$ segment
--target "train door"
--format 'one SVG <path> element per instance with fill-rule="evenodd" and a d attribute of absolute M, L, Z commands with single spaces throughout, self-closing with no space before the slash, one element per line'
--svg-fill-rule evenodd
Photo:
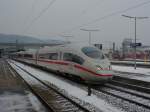
<path fill-rule="evenodd" d="M 66 66 L 63 65 L 63 52 L 62 51 L 59 51 L 58 55 L 59 53 L 58 60 L 61 62 L 62 62 L 62 63 L 59 64 L 58 67 L 58 71 L 61 72 L 65 72 L 65 68 L 64 67 Z"/>
<path fill-rule="evenodd" d="M 65 61 L 66 64 L 64 64 L 63 69 L 65 72 L 69 73 L 74 74 L 75 71 L 74 66 L 74 62 L 72 61 L 73 59 L 73 54 L 71 53 L 64 52 L 63 55 L 63 59 L 62 57 L 63 61 Z"/>
<path fill-rule="evenodd" d="M 62 64 L 59 64 L 58 71 L 60 72 L 64 72 L 64 68 Z M 59 52 L 59 55 L 58 60 L 63 61 L 63 54 L 60 50 Z"/>
<path fill-rule="evenodd" d="M 1 50 L 0 49 L 0 59 L 2 54 Z"/>

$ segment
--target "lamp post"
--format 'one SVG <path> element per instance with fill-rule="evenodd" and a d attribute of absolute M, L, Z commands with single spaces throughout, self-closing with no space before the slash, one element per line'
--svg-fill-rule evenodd
<path fill-rule="evenodd" d="M 97 29 L 80 29 L 80 30 L 89 32 L 89 45 L 91 45 L 91 32 L 95 32 L 100 30 Z"/>
<path fill-rule="evenodd" d="M 69 43 L 69 39 L 67 38 L 72 37 L 73 37 L 73 35 L 59 35 L 65 38 L 67 43 L 68 41 Z"/>
<path fill-rule="evenodd" d="M 134 46 L 134 69 L 136 69 L 136 43 L 137 37 L 136 39 L 137 33 L 136 29 L 137 29 L 136 23 L 137 19 L 147 19 L 149 17 L 140 17 L 132 16 L 122 15 L 122 16 L 127 18 L 134 19 L 135 23 L 135 33 Z"/>

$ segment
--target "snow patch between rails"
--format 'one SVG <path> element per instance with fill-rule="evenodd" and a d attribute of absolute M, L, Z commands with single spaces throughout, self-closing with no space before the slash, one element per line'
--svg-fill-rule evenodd
<path fill-rule="evenodd" d="M 49 84 L 53 85 L 53 87 L 59 88 L 57 89 L 73 99 L 75 101 L 78 103 L 79 103 L 85 107 L 89 108 L 89 110 L 91 110 L 99 112 L 101 110 L 103 112 L 124 112 L 120 109 L 118 109 L 109 104 L 105 101 L 101 99 L 95 95 L 88 96 L 86 91 L 82 89 L 72 85 L 52 75 L 49 74 L 51 73 L 47 73 L 43 71 L 33 68 L 32 68 L 28 66 L 12 60 L 10 61 L 9 62 L 13 68 L 17 71 L 18 71 L 18 68 L 11 63 L 13 63 L 17 64 L 17 65 L 31 73 L 33 75 Z M 93 106 L 95 107 L 97 108 L 93 108 Z M 92 105 L 89 105 L 90 104 Z M 93 110 L 94 109 L 96 110 Z M 98 109 L 100 110 L 97 110 Z"/>

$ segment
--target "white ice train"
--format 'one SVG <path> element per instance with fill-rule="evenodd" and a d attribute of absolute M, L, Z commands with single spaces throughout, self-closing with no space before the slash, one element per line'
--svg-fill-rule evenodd
<path fill-rule="evenodd" d="M 87 44 L 65 44 L 67 45 L 62 45 L 50 47 L 44 47 L 37 50 L 33 50 L 23 51 L 17 53 L 17 59 L 28 63 L 35 64 L 40 66 L 45 67 L 52 70 L 63 73 L 67 75 L 72 75 L 81 79 L 89 83 L 93 83 L 97 84 L 102 83 L 109 81 L 112 77 L 113 72 L 109 61 L 105 56 L 102 51 L 92 45 L 90 46 Z"/>

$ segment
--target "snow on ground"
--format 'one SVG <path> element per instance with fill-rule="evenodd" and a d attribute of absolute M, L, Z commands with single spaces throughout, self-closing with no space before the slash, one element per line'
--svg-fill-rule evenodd
<path fill-rule="evenodd" d="M 62 80 L 57 77 L 57 78 L 49 73 L 44 72 L 40 70 L 33 68 L 30 67 L 26 65 L 13 61 L 10 61 L 18 65 L 26 70 L 35 76 L 41 79 L 42 80 L 49 82 L 53 84 L 64 91 L 68 93 L 68 95 L 74 96 L 75 97 L 83 101 L 91 104 L 95 106 L 95 107 L 100 109 L 101 111 L 106 112 L 122 112 L 122 110 L 116 108 L 109 104 L 105 101 L 101 99 L 95 95 L 88 96 L 86 91 L 82 89 L 72 85 Z M 17 71 L 17 67 L 13 66 L 13 63 L 12 65 Z"/>
<path fill-rule="evenodd" d="M 124 72 L 135 73 L 141 74 L 150 75 L 150 69 L 148 68 L 143 68 L 137 67 L 135 70 L 134 67 L 128 66 L 122 66 L 116 65 L 112 65 L 112 69 L 116 71 L 120 71 Z"/>
<path fill-rule="evenodd" d="M 9 91 L 5 92 L 2 94 L 0 94 L 0 112 L 31 112 L 29 111 L 40 112 L 38 111 L 43 112 L 45 112 L 44 108 L 41 107 L 41 104 L 38 103 L 37 98 L 35 98 L 33 94 L 30 93 L 26 94 L 22 94 L 15 92 L 7 92 Z M 33 101 L 33 100 L 36 102 L 36 106 L 35 103 Z"/>
<path fill-rule="evenodd" d="M 133 78 L 140 79 L 141 80 L 150 82 L 150 69 L 148 68 L 143 68 L 137 67 L 135 70 L 134 67 L 128 66 L 122 66 L 116 65 L 112 65 L 112 69 L 116 71 L 124 72 L 137 74 L 141 74 L 141 76 L 139 77 L 137 76 Z M 144 75 L 147 75 L 146 78 Z M 143 78 L 142 76 L 143 75 Z"/>

